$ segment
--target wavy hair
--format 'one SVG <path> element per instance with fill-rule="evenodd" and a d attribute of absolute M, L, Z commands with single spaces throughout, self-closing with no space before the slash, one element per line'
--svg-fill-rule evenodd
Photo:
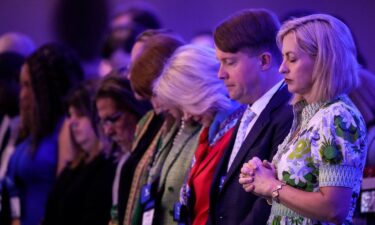
<path fill-rule="evenodd" d="M 231 103 L 223 81 L 217 78 L 217 75 L 220 65 L 215 56 L 215 51 L 208 47 L 193 45 L 179 47 L 166 64 L 160 77 L 154 82 L 153 91 L 162 103 L 168 105 L 174 105 L 193 114 L 201 115 L 209 111 L 215 112 L 219 110 L 224 110 L 230 108 Z"/>
<path fill-rule="evenodd" d="M 77 55 L 68 48 L 60 44 L 54 43 L 44 45 L 38 49 L 31 56 L 26 59 L 26 63 L 30 77 L 32 90 L 35 97 L 35 103 L 31 120 L 32 124 L 24 124 L 21 133 L 21 139 L 31 134 L 32 140 L 32 150 L 33 152 L 42 139 L 53 132 L 65 111 L 65 103 L 68 93 L 72 88 L 83 80 L 83 71 L 78 58 Z"/>

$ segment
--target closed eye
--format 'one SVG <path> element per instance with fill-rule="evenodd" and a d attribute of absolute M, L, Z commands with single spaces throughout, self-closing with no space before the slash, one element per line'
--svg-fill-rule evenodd
<path fill-rule="evenodd" d="M 224 64 L 230 66 L 235 64 L 236 62 L 237 61 L 230 59 L 228 59 L 224 61 Z"/>

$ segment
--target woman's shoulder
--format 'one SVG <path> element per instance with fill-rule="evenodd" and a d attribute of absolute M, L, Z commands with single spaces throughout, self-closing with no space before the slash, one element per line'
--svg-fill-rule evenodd
<path fill-rule="evenodd" d="M 360 113 L 356 107 L 347 96 L 342 96 L 322 106 L 321 110 L 314 117 L 311 122 L 310 127 L 311 132 L 319 133 L 316 137 L 321 137 L 320 139 L 322 143 L 340 145 L 337 149 L 352 149 L 354 152 L 366 149 L 366 128 L 365 123 Z"/>
<path fill-rule="evenodd" d="M 348 122 L 351 121 L 359 126 L 365 126 L 365 124 L 363 118 L 361 114 L 357 108 L 348 96 L 344 95 L 339 97 L 334 100 L 330 101 L 323 105 L 320 111 L 317 115 L 319 118 L 323 118 L 337 120 L 344 120 Z"/>

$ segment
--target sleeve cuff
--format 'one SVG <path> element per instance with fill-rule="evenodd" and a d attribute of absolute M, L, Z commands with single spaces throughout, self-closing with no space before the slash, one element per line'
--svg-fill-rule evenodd
<path fill-rule="evenodd" d="M 320 187 L 331 186 L 336 186 L 352 188 L 354 187 L 358 178 L 358 169 L 352 166 L 342 165 L 322 165 L 319 169 L 319 185 Z"/>

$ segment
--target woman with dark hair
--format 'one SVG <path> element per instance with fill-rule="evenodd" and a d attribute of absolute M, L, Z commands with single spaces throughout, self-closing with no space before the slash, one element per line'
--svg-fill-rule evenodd
<path fill-rule="evenodd" d="M 43 215 L 47 196 L 55 179 L 59 155 L 57 141 L 64 113 L 64 100 L 69 90 L 75 83 L 83 78 L 83 73 L 77 58 L 70 50 L 58 44 L 48 44 L 41 47 L 27 59 L 21 70 L 20 81 L 21 90 L 20 95 L 20 106 L 21 124 L 19 142 L 9 164 L 7 175 L 8 186 L 10 189 L 12 199 L 12 218 L 16 221 L 19 219 L 23 225 L 30 225 L 39 224 Z"/>
<path fill-rule="evenodd" d="M 81 225 L 86 224 L 95 225 L 106 224 L 110 217 L 112 183 L 115 173 L 116 165 L 113 158 L 109 154 L 109 145 L 104 139 L 102 134 L 96 129 L 94 112 L 93 111 L 93 101 L 96 88 L 96 83 L 91 81 L 81 85 L 70 94 L 68 100 L 69 117 L 68 121 L 69 125 L 69 134 L 71 145 L 67 151 L 73 151 L 74 155 L 73 159 L 65 168 L 59 177 L 48 199 L 44 221 L 43 225 L 74 224 Z"/>
<path fill-rule="evenodd" d="M 113 143 L 112 151 L 116 154 L 117 162 L 117 167 L 115 176 L 113 180 L 112 193 L 112 200 L 113 208 L 111 211 L 111 221 L 115 224 L 123 224 L 115 221 L 122 221 L 125 210 L 125 203 L 129 193 L 130 185 L 134 172 L 134 170 L 143 154 L 145 149 L 151 141 L 153 137 L 157 132 L 162 122 L 162 118 L 158 117 L 145 121 L 143 116 L 151 106 L 148 102 L 141 102 L 136 100 L 130 86 L 129 80 L 117 73 L 113 73 L 103 79 L 100 83 L 95 96 L 95 104 L 100 123 L 100 127 L 103 132 Z M 150 130 L 138 129 L 145 124 L 150 127 Z"/>

